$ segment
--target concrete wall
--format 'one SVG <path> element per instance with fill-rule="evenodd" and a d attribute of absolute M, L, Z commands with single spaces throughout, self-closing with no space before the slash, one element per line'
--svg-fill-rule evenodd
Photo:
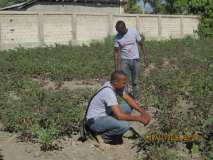
<path fill-rule="evenodd" d="M 102 40 L 109 35 L 114 35 L 116 32 L 114 28 L 116 21 L 120 20 L 124 20 L 128 27 L 133 27 L 137 28 L 139 32 L 144 34 L 147 40 L 153 39 L 158 40 L 173 38 L 181 38 L 187 35 L 194 35 L 193 31 L 197 29 L 199 21 L 199 17 L 195 16 L 191 16 L 151 15 L 131 15 L 127 14 L 117 15 L 99 14 L 73 13 L 60 13 L 50 12 L 46 13 L 24 12 L 0 12 L 0 50 L 12 48 L 20 46 L 29 47 L 33 47 L 46 45 L 63 44 L 77 44 L 88 43 L 92 40 Z"/>
<path fill-rule="evenodd" d="M 120 8 L 119 6 L 104 6 L 86 5 L 82 5 L 72 4 L 68 5 L 58 4 L 36 4 L 31 7 L 27 8 L 26 11 L 39 12 L 56 12 L 54 11 L 61 12 L 79 12 L 96 13 L 113 13 L 115 14 L 124 13 L 124 8 Z"/>

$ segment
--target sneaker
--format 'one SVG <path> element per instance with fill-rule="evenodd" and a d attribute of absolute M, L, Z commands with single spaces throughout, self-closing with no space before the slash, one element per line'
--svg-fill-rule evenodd
<path fill-rule="evenodd" d="M 107 144 L 116 145 L 123 144 L 123 142 L 122 135 L 118 135 L 109 137 L 105 135 L 102 135 L 103 142 Z"/>

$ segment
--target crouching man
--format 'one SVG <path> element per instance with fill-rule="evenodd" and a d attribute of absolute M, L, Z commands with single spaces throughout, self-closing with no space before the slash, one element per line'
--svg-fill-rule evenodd
<path fill-rule="evenodd" d="M 122 144 L 123 142 L 122 137 L 125 132 L 130 128 L 128 121 L 137 121 L 142 123 L 146 126 L 150 121 L 150 117 L 148 113 L 138 105 L 134 99 L 124 91 L 124 89 L 128 83 L 128 78 L 126 74 L 122 71 L 116 71 L 111 74 L 111 81 L 104 84 L 95 95 L 91 100 L 88 107 L 89 107 L 86 116 L 87 124 L 91 130 L 102 135 L 104 142 L 110 144 Z M 117 97 L 118 96 L 122 97 L 126 103 L 119 104 Z M 131 115 L 132 109 L 134 109 L 140 113 L 140 115 Z"/>

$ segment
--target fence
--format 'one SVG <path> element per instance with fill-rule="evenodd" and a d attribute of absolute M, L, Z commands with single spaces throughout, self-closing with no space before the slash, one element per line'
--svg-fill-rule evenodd
<path fill-rule="evenodd" d="M 114 28 L 116 21 L 120 20 L 124 20 L 128 27 L 135 27 L 139 32 L 144 34 L 147 40 L 154 39 L 159 40 L 171 38 L 181 38 L 187 35 L 193 35 L 198 26 L 199 22 L 199 16 L 167 15 L 143 15 L 121 14 L 114 15 L 83 13 L 59 13 L 53 12 L 41 13 L 18 11 L 12 11 L 8 12 L 2 11 L 0 14 L 0 49 L 2 50 L 12 48 L 19 46 L 28 47 L 34 47 L 46 45 L 63 44 L 78 44 L 87 43 L 93 40 L 102 40 L 109 35 L 114 35 L 116 32 Z"/>

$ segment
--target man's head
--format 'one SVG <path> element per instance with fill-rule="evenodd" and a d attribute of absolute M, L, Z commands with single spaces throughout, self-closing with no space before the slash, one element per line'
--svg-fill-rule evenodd
<path fill-rule="evenodd" d="M 122 20 L 118 21 L 117 22 L 115 26 L 117 32 L 122 35 L 125 35 L 127 31 L 126 25 L 125 25 L 124 21 L 120 21 Z"/>
<path fill-rule="evenodd" d="M 111 75 L 111 82 L 112 86 L 116 89 L 124 89 L 128 82 L 128 76 L 122 71 L 114 71 Z"/>

